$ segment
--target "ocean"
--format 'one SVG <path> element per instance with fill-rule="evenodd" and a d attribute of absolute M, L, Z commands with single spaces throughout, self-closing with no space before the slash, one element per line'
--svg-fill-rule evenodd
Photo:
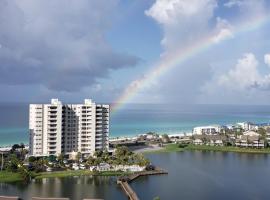
<path fill-rule="evenodd" d="M 232 124 L 238 122 L 249 121 L 259 123 L 266 123 L 270 122 L 270 106 L 224 105 L 201 105 L 153 104 L 128 104 L 121 109 L 111 113 L 110 130 L 110 137 L 129 136 L 145 133 L 151 131 L 159 133 L 165 133 L 169 134 L 191 132 L 194 127 L 204 125 L 222 124 L 220 125 Z M 2 104 L 0 106 L 0 146 L 5 146 L 17 143 L 28 143 L 28 104 Z"/>

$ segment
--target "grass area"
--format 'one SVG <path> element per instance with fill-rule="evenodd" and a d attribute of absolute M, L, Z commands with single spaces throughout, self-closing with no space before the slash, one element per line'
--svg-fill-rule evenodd
<path fill-rule="evenodd" d="M 39 173 L 35 175 L 35 179 L 50 178 L 57 177 L 61 178 L 61 177 L 78 176 L 93 175 L 94 173 L 92 171 L 88 170 L 77 170 L 75 171 L 71 170 L 67 170 L 69 171 L 65 171 L 49 172 L 45 172 Z"/>
<path fill-rule="evenodd" d="M 63 177 L 78 176 L 94 175 L 95 176 L 118 176 L 130 174 L 129 172 L 125 172 L 115 171 L 117 172 L 111 171 L 97 172 L 93 172 L 89 170 L 80 170 L 72 171 L 74 170 L 70 170 L 68 171 L 50 172 L 44 172 L 36 174 L 35 179 L 49 178 L 53 178 L 57 177 L 59 178 Z"/>
<path fill-rule="evenodd" d="M 89 175 L 98 176 L 119 176 L 128 175 L 132 173 L 133 172 L 123 172 L 117 171 L 115 172 L 111 171 L 97 172 L 93 172 L 89 170 L 78 170 L 74 171 L 72 170 L 68 170 L 68 171 L 48 172 L 37 173 L 33 174 L 35 179 L 50 178 L 59 178 L 77 176 L 85 176 Z M 9 172 L 5 171 L 1 171 L 3 172 L 0 172 L 0 183 L 2 182 L 9 183 L 14 182 L 23 181 L 23 180 L 20 174 L 18 173 Z"/>
<path fill-rule="evenodd" d="M 15 173 L 6 171 L 0 171 L 0 182 L 4 182 L 8 183 L 13 182 L 21 181 L 23 180 L 20 174 L 19 173 Z"/>
<path fill-rule="evenodd" d="M 156 150 L 151 150 L 143 152 L 144 153 L 164 153 L 175 152 L 184 151 L 185 149 L 186 148 L 181 148 L 180 149 L 179 144 L 176 144 L 172 143 L 174 144 L 169 144 L 165 145 L 162 149 Z"/>
<path fill-rule="evenodd" d="M 199 145 L 190 145 L 186 147 L 185 150 L 195 150 L 212 151 L 230 152 L 245 153 L 270 153 L 270 148 L 259 149 L 251 148 L 243 148 L 232 146 L 217 146 Z"/>
<path fill-rule="evenodd" d="M 192 151 L 196 150 L 207 151 L 214 151 L 227 152 L 246 153 L 258 153 L 265 154 L 270 153 L 270 148 L 259 149 L 251 148 L 243 148 L 232 146 L 217 146 L 199 145 L 189 145 L 185 147 L 179 147 L 179 144 L 169 144 L 165 146 L 164 147 L 164 148 L 157 150 L 152 150 L 143 152 L 146 153 L 152 153 L 150 154 L 157 153 L 164 153 L 175 152 L 188 151 L 186 150 Z"/>

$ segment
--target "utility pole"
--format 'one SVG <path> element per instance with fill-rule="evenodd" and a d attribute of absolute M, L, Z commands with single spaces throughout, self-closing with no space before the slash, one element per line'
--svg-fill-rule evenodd
<path fill-rule="evenodd" d="M 4 161 L 3 152 L 1 152 L 2 156 L 1 167 L 1 172 L 3 169 Z"/>

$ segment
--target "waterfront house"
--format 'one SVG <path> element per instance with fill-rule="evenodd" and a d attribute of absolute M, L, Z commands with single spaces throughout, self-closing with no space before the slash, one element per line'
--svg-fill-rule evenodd
<path fill-rule="evenodd" d="M 266 139 L 269 146 L 270 144 L 270 130 L 268 129 L 267 128 L 266 137 Z"/>
<path fill-rule="evenodd" d="M 193 144 L 197 145 L 201 145 L 203 144 L 211 146 L 223 146 L 225 141 L 227 141 L 227 137 L 222 135 L 194 135 L 193 138 L 194 136 Z"/>
<path fill-rule="evenodd" d="M 215 140 L 215 146 L 223 146 L 223 141 L 221 140 Z"/>
<path fill-rule="evenodd" d="M 246 135 L 241 135 L 240 137 L 236 139 L 235 144 L 235 146 L 239 147 L 243 147 L 258 148 L 264 148 L 265 144 L 264 146 L 264 141 L 259 139 L 259 136 L 257 135 L 250 135 L 252 136 Z"/>
<path fill-rule="evenodd" d="M 107 163 L 101 163 L 97 166 L 96 170 L 97 168 L 97 171 L 110 171 L 111 170 L 111 166 Z"/>
<path fill-rule="evenodd" d="M 195 139 L 194 141 L 193 139 L 193 144 L 198 145 L 203 145 L 203 141 L 200 139 Z"/>
<path fill-rule="evenodd" d="M 135 172 L 144 171 L 145 169 L 145 167 L 142 167 L 138 165 L 115 165 L 114 167 L 113 165 L 113 170 L 116 171 Z"/>
<path fill-rule="evenodd" d="M 246 131 L 242 134 L 245 136 L 255 136 L 259 137 L 259 134 L 257 132 L 253 131 Z"/>
<path fill-rule="evenodd" d="M 203 126 L 199 127 L 195 127 L 193 130 L 193 135 L 214 135 L 219 133 L 220 131 L 220 126 Z"/>

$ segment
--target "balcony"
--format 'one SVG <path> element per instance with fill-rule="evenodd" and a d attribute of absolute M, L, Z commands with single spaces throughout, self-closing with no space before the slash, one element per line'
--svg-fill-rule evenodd
<path fill-rule="evenodd" d="M 56 124 L 57 122 L 57 120 L 48 120 L 48 124 L 50 125 L 51 124 Z"/>
<path fill-rule="evenodd" d="M 57 106 L 49 106 L 49 109 L 53 109 L 51 110 L 57 109 Z"/>
<path fill-rule="evenodd" d="M 48 138 L 53 137 L 57 137 L 57 133 L 48 133 Z"/>

